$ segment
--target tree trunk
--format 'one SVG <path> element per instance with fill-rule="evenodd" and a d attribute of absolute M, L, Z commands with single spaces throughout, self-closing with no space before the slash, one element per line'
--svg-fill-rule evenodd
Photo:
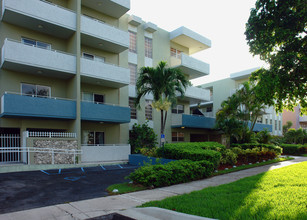
<path fill-rule="evenodd" d="M 160 148 L 162 145 L 161 139 L 161 135 L 162 135 L 164 131 L 164 127 L 163 114 L 163 110 L 161 110 L 160 114 L 161 112 L 161 124 L 160 135 L 159 139 L 160 137 Z"/>

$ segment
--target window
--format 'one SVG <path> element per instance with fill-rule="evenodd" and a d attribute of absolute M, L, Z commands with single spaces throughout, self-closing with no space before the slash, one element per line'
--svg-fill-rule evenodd
<path fill-rule="evenodd" d="M 145 100 L 145 116 L 146 120 L 153 120 L 152 111 L 152 105 L 151 107 L 152 101 L 150 100 Z"/>
<path fill-rule="evenodd" d="M 25 38 L 22 38 L 22 42 L 23 44 L 32 46 L 44 49 L 48 49 L 49 50 L 51 49 L 51 45 L 49 44 L 34 40 Z"/>
<path fill-rule="evenodd" d="M 152 39 L 147 37 L 145 37 L 145 57 L 152 58 Z"/>
<path fill-rule="evenodd" d="M 272 125 L 272 119 L 270 119 L 270 125 Z"/>
<path fill-rule="evenodd" d="M 212 106 L 210 106 L 206 108 L 206 112 L 212 112 Z"/>
<path fill-rule="evenodd" d="M 132 85 L 136 85 L 137 73 L 137 65 L 133 64 L 130 64 L 129 62 L 130 74 L 130 84 Z"/>
<path fill-rule="evenodd" d="M 183 52 L 176 49 L 172 48 L 170 49 L 171 55 L 172 57 L 181 58 L 181 53 Z"/>
<path fill-rule="evenodd" d="M 172 113 L 177 114 L 183 114 L 184 112 L 184 105 L 174 105 L 172 109 Z"/>
<path fill-rule="evenodd" d="M 281 126 L 282 128 L 281 124 L 281 121 L 279 121 L 279 131 L 281 131 Z"/>
<path fill-rule="evenodd" d="M 266 117 L 265 122 L 265 124 L 268 124 L 268 119 Z"/>
<path fill-rule="evenodd" d="M 90 145 L 103 145 L 104 143 L 104 132 L 88 131 L 83 131 L 83 144 Z"/>
<path fill-rule="evenodd" d="M 104 57 L 100 57 L 92 54 L 83 52 L 82 55 L 82 57 L 86 59 L 98 61 L 103 62 L 105 62 L 105 58 Z"/>
<path fill-rule="evenodd" d="M 103 104 L 104 102 L 104 95 L 92 93 L 84 92 L 82 94 L 82 100 L 85 101 L 93 102 L 97 104 Z"/>
<path fill-rule="evenodd" d="M 129 98 L 129 103 L 131 114 L 131 119 L 137 119 L 137 111 L 135 105 L 135 99 L 133 98 Z"/>
<path fill-rule="evenodd" d="M 26 95 L 38 97 L 50 97 L 51 95 L 51 88 L 47 86 L 37 85 L 31 84 L 21 83 L 21 91 L 22 95 Z"/>
<path fill-rule="evenodd" d="M 278 129 L 277 126 L 277 120 L 274 120 L 275 124 L 274 122 L 274 129 L 277 130 Z"/>
<path fill-rule="evenodd" d="M 258 117 L 256 122 L 258 123 L 262 123 L 262 118 L 260 117 Z"/>
<path fill-rule="evenodd" d="M 135 32 L 129 31 L 129 52 L 137 53 L 137 34 Z"/>
<path fill-rule="evenodd" d="M 172 132 L 172 142 L 183 142 L 184 140 L 184 133 L 180 132 Z"/>

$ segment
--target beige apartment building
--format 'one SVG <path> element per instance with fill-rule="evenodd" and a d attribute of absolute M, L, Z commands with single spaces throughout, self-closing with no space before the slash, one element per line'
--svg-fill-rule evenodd
<path fill-rule="evenodd" d="M 237 89 L 239 89 L 242 84 L 248 80 L 250 76 L 253 71 L 258 70 L 256 68 L 246 70 L 230 74 L 230 77 L 228 78 L 201 85 L 201 88 L 210 90 L 210 101 L 201 103 L 200 107 L 202 112 L 206 115 L 210 117 L 215 117 L 216 113 L 221 107 L 222 102 L 230 96 L 235 93 Z M 274 107 L 267 107 L 263 116 L 259 117 L 253 131 L 260 131 L 266 128 L 272 133 L 270 134 L 281 136 L 282 134 L 282 114 L 276 114 Z"/>
<path fill-rule="evenodd" d="M 152 96 L 145 97 L 142 101 L 142 110 L 136 110 L 134 106 L 134 99 L 136 95 L 135 84 L 139 69 L 144 66 L 155 66 L 162 60 L 167 62 L 169 66 L 181 68 L 190 80 L 209 74 L 209 64 L 189 56 L 211 47 L 211 41 L 205 37 L 185 27 L 181 27 L 171 32 L 162 29 L 150 22 L 146 22 L 136 16 L 127 14 L 130 8 L 130 0 L 124 0 L 1 0 L 0 44 L 1 48 L 0 73 L 0 93 L 1 99 L 0 110 L 0 134 L 24 134 L 24 132 L 69 133 L 76 138 L 78 147 L 96 145 L 115 145 L 128 144 L 129 131 L 134 123 L 144 123 L 147 119 L 149 125 L 159 135 L 160 123 L 160 113 L 151 108 Z M 206 133 L 207 126 L 202 126 L 197 116 L 190 115 L 190 105 L 210 101 L 210 91 L 195 87 L 189 87 L 183 99 L 178 99 L 177 105 L 172 107 L 167 122 L 165 135 L 167 142 L 185 141 L 196 140 L 199 135 Z"/>

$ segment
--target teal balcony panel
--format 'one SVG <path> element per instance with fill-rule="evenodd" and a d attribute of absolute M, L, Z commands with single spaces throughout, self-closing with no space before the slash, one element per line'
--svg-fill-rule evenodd
<path fill-rule="evenodd" d="M 130 121 L 130 109 L 129 107 L 125 107 L 113 105 L 102 104 L 98 104 L 90 102 L 82 102 L 81 105 L 81 119 L 87 121 L 95 121 L 111 123 L 129 123 Z"/>
<path fill-rule="evenodd" d="M 194 128 L 213 129 L 215 125 L 215 118 L 205 117 L 203 116 L 193 115 L 177 114 L 179 115 L 173 114 L 172 115 L 172 127 L 174 128 L 179 127 Z"/>
<path fill-rule="evenodd" d="M 76 119 L 76 102 L 71 100 L 67 100 L 52 98 L 44 98 L 38 97 L 26 96 L 15 94 L 4 94 L 1 99 L 1 117 L 26 117 L 43 118 L 66 119 Z"/>
<path fill-rule="evenodd" d="M 264 129 L 268 129 L 269 132 L 272 132 L 272 125 L 259 123 L 256 123 L 253 129 L 254 132 L 258 132 L 264 130 Z M 251 127 L 251 123 L 248 123 L 248 126 Z"/>

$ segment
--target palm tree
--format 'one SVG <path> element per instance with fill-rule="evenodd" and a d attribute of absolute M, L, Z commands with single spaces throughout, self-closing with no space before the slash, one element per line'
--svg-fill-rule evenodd
<path fill-rule="evenodd" d="M 164 134 L 167 116 L 167 112 L 172 104 L 175 104 L 177 100 L 178 92 L 182 98 L 183 97 L 186 89 L 191 84 L 187 78 L 181 70 L 177 68 L 168 68 L 166 62 L 161 61 L 156 68 L 150 67 L 141 67 L 139 75 L 136 85 L 137 91 L 136 105 L 140 110 L 140 102 L 141 98 L 147 94 L 153 94 L 153 100 L 152 107 L 161 112 L 161 129 L 160 131 L 161 135 Z"/>

